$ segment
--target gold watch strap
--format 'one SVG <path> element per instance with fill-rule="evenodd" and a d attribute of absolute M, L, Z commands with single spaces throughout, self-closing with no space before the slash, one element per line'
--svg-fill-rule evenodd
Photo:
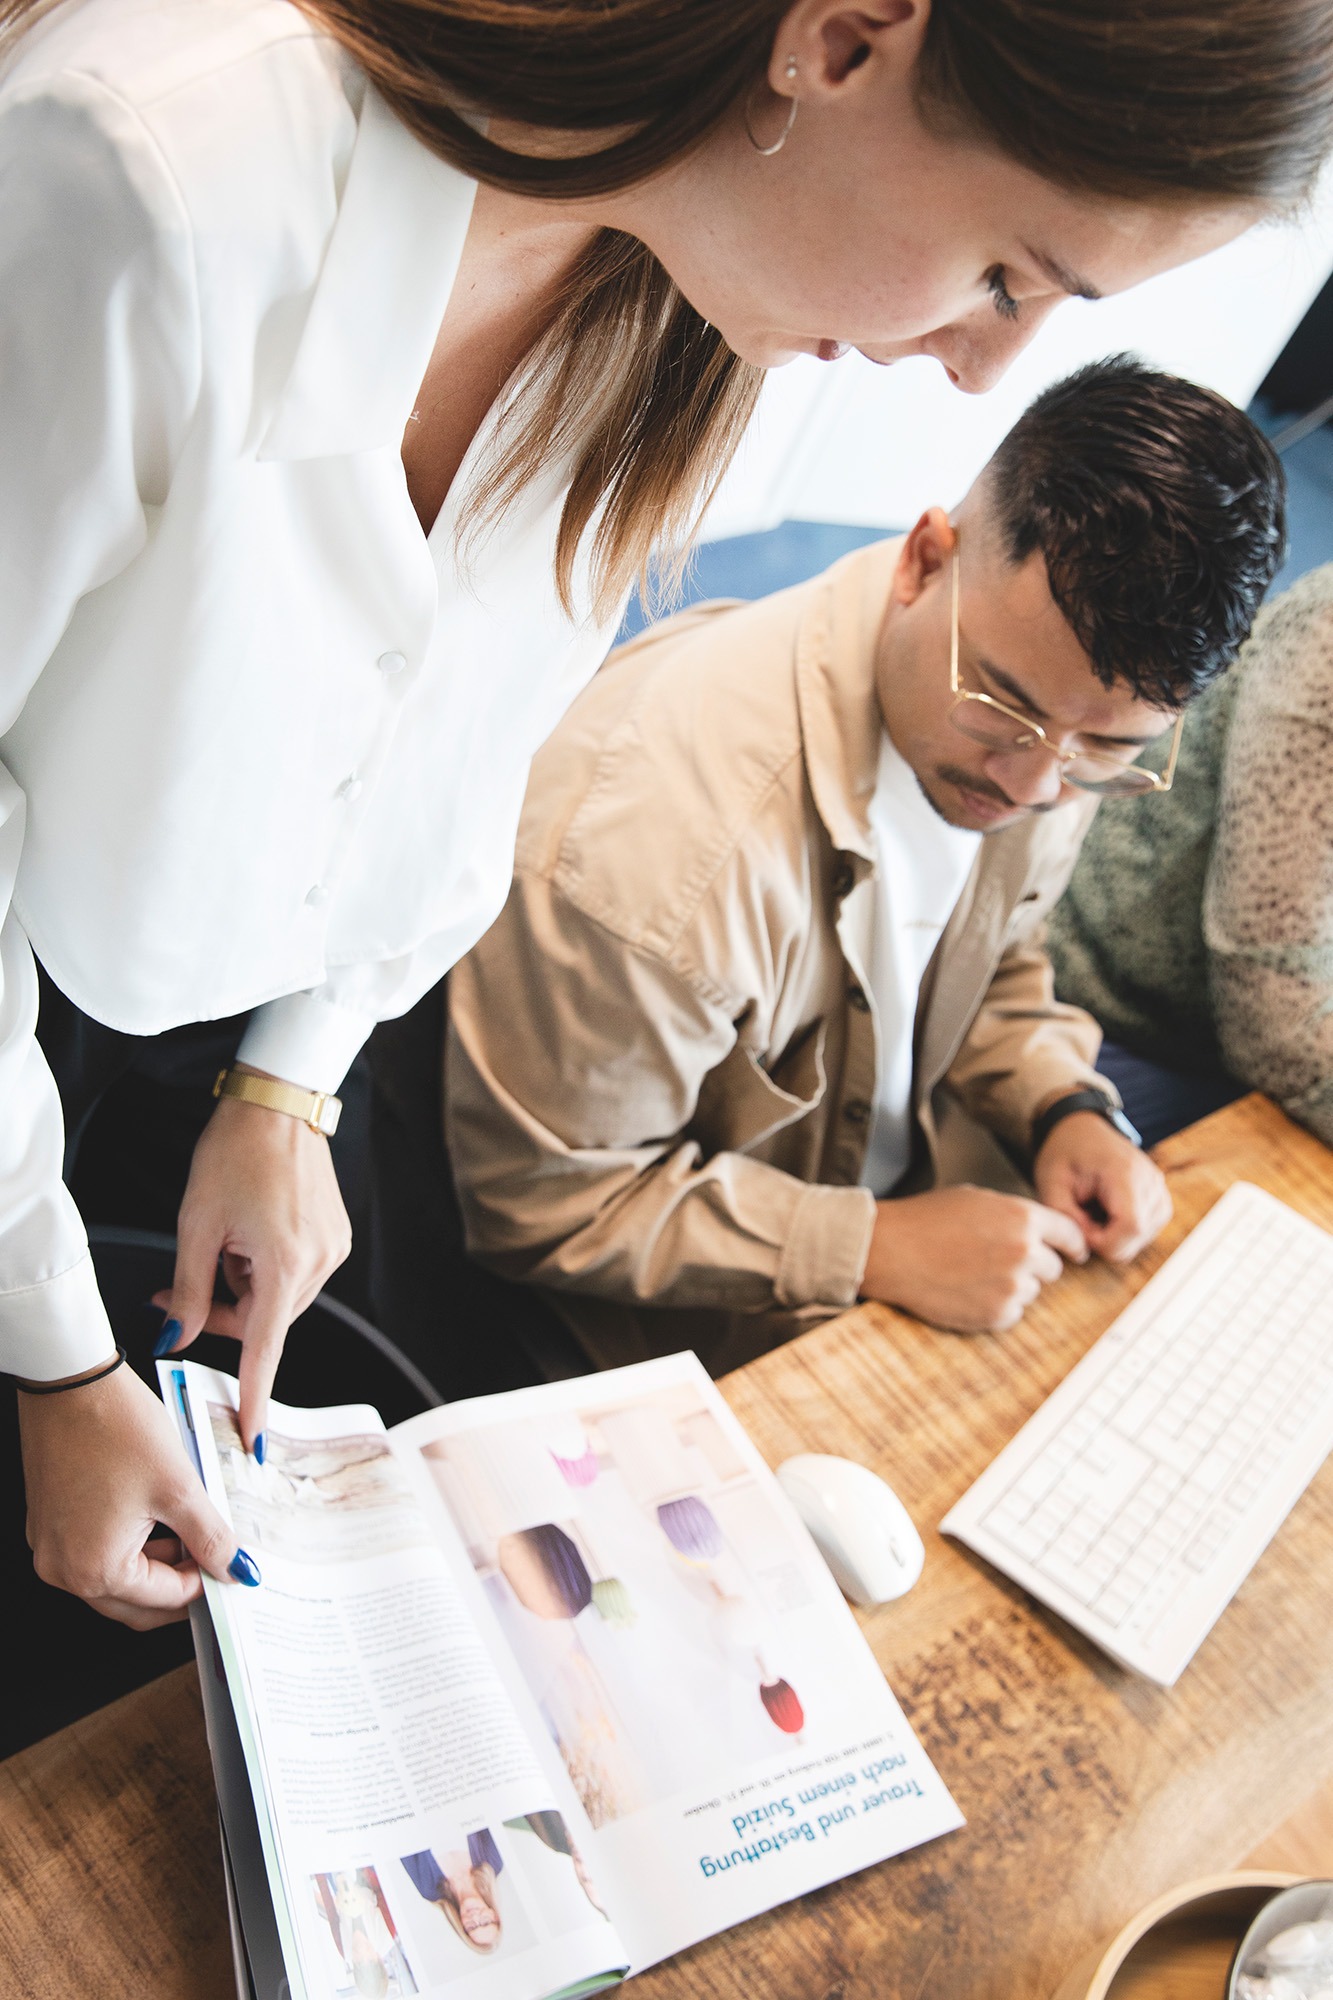
<path fill-rule="evenodd" d="M 219 1072 L 213 1088 L 213 1096 L 240 1099 L 301 1120 L 313 1130 L 327 1137 L 336 1132 L 343 1104 L 335 1094 L 310 1091 L 283 1081 L 225 1068 Z"/>

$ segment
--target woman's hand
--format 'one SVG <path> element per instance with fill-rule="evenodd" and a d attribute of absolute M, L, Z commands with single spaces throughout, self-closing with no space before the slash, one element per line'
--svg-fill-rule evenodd
<path fill-rule="evenodd" d="M 238 1552 L 233 1532 L 209 1500 L 162 1403 L 127 1366 L 102 1379 L 49 1397 L 19 1393 L 20 1425 L 28 1510 L 27 1527 L 37 1573 L 47 1582 L 83 1598 L 102 1614 L 143 1630 L 181 1618 L 201 1590 L 200 1565 L 220 1581 L 230 1573 L 239 1581 L 258 1582 L 258 1570 Z M 173 1531 L 171 1538 L 148 1540 L 158 1522 Z"/>
<path fill-rule="evenodd" d="M 179 1219 L 174 1286 L 154 1299 L 170 1316 L 162 1335 L 180 1328 L 168 1351 L 178 1353 L 205 1330 L 241 1341 L 239 1426 L 246 1447 L 262 1460 L 267 1403 L 289 1325 L 310 1304 L 332 1271 L 348 1257 L 352 1235 L 326 1139 L 297 1118 L 237 1099 L 221 1098 L 196 1147 Z M 215 1304 L 213 1294 L 218 1257 L 237 1304 Z"/>

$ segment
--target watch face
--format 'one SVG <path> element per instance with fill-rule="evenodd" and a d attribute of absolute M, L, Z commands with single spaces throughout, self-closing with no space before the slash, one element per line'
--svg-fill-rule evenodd
<path fill-rule="evenodd" d="M 1122 1135 L 1134 1145 L 1141 1148 L 1143 1143 L 1141 1135 L 1123 1111 L 1112 1107 L 1108 1107 L 1111 1122 Z"/>

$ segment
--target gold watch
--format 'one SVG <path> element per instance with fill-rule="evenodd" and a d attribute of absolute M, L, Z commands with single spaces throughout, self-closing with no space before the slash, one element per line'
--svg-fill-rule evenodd
<path fill-rule="evenodd" d="M 343 1103 L 335 1094 L 310 1091 L 278 1079 L 254 1075 L 224 1067 L 218 1074 L 212 1093 L 215 1099 L 233 1098 L 252 1103 L 300 1120 L 325 1137 L 331 1137 L 337 1128 Z"/>

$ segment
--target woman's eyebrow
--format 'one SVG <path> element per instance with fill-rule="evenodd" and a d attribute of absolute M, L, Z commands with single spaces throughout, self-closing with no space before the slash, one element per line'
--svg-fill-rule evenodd
<path fill-rule="evenodd" d="M 1098 288 L 1050 254 L 1023 243 L 1021 246 L 1027 256 L 1062 290 L 1071 296 L 1089 300 L 1099 300 L 1103 295 Z"/>

